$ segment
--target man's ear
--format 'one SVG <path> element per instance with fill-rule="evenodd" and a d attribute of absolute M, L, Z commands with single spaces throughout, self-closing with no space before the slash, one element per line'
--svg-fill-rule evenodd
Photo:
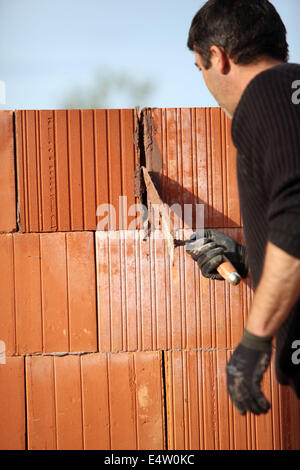
<path fill-rule="evenodd" d="M 230 71 L 231 70 L 231 66 L 229 58 L 227 54 L 224 50 L 224 49 L 217 46 L 211 46 L 210 50 L 211 52 L 211 61 L 214 65 L 219 71 L 219 73 L 223 75 L 227 75 Z"/>

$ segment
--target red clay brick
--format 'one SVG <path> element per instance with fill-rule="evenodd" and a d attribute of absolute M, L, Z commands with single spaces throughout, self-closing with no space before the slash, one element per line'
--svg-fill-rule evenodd
<path fill-rule="evenodd" d="M 107 368 L 108 364 L 108 356 L 105 354 L 90 354 L 81 356 L 82 397 L 82 407 L 84 426 L 84 448 L 88 450 L 93 450 L 98 449 L 107 450 L 111 448 L 110 429 L 110 418 L 109 395 L 108 372 Z"/>
<path fill-rule="evenodd" d="M 136 383 L 137 409 L 137 431 L 138 449 L 149 450 L 164 448 L 164 418 L 163 386 L 161 364 L 161 355 L 158 353 L 149 353 L 139 353 L 134 355 L 134 360 Z"/>
<path fill-rule="evenodd" d="M 0 267 L 1 290 L 3 294 L 0 298 L 0 314 L 1 338 L 7 345 L 7 354 L 26 354 L 48 352 L 93 351 L 97 350 L 97 323 L 94 236 L 93 232 L 67 233 L 20 234 L 0 234 L 0 252 L 3 262 Z"/>
<path fill-rule="evenodd" d="M 16 329 L 15 306 L 14 275 L 14 264 L 13 241 L 13 234 L 0 234 L 0 257 L 1 261 L 0 272 L 0 340 L 4 341 L 6 346 L 6 354 L 10 355 L 16 352 Z"/>
<path fill-rule="evenodd" d="M 0 395 L 1 399 L 0 408 L 0 450 L 24 450 L 26 445 L 25 439 L 26 429 L 25 407 L 24 366 L 24 357 L 6 357 L 6 364 L 0 364 Z"/>
<path fill-rule="evenodd" d="M 134 355 L 122 353 L 109 355 L 108 369 L 109 371 L 109 382 L 111 413 L 110 417 L 111 429 L 111 444 L 113 449 L 164 449 L 163 418 L 162 391 L 160 355 L 157 351 L 148 353 L 135 353 Z M 123 406 L 120 407 L 120 397 L 122 397 Z M 152 380 L 148 381 L 151 374 Z"/>
<path fill-rule="evenodd" d="M 119 207 L 119 195 L 127 196 L 128 207 L 135 202 L 134 187 L 134 171 L 137 158 L 133 137 L 136 125 L 134 109 L 123 110 L 64 110 L 16 111 L 18 166 L 18 180 L 21 228 L 21 232 L 40 232 L 96 230 L 97 223 L 103 218 L 104 214 L 96 216 L 97 207 L 103 204 L 113 204 L 116 212 L 116 229 L 120 228 Z M 133 219 L 129 216 L 128 223 Z"/>
<path fill-rule="evenodd" d="M 242 335 L 248 308 L 247 300 L 250 290 L 249 279 L 234 287 L 219 281 L 211 281 L 202 277 L 198 267 L 189 255 L 185 254 L 183 247 L 175 249 L 174 266 L 170 267 L 169 254 L 164 240 L 151 237 L 146 241 L 142 241 L 143 233 L 138 231 L 119 232 L 96 232 L 98 312 L 99 346 L 101 351 L 173 349 L 173 348 L 226 347 L 237 345 Z M 223 230 L 237 240 L 242 242 L 242 230 L 233 228 Z"/>
<path fill-rule="evenodd" d="M 196 351 L 167 351 L 166 356 L 166 401 L 168 412 L 167 422 L 168 434 L 168 448 L 172 450 L 276 450 L 295 449 L 299 448 L 299 406 L 295 396 L 290 392 L 286 394 L 284 387 L 280 387 L 275 379 L 273 363 L 264 376 L 262 388 L 267 398 L 272 401 L 272 407 L 268 414 L 257 416 L 251 415 L 241 416 L 233 405 L 227 392 L 226 375 L 225 367 L 232 351 L 223 349 L 204 349 Z M 280 394 L 281 402 L 276 399 Z"/>
<path fill-rule="evenodd" d="M 66 237 L 64 233 L 59 233 L 54 236 L 51 234 L 43 234 L 40 238 L 41 270 L 42 300 L 42 314 L 44 351 L 48 352 L 59 351 L 69 351 L 69 329 L 68 306 L 68 282 L 67 267 L 66 244 Z"/>
<path fill-rule="evenodd" d="M 16 350 L 17 354 L 22 354 L 42 352 L 43 348 L 42 331 L 41 298 L 40 252 L 40 238 L 38 234 L 19 234 L 14 234 L 15 283 L 16 326 Z"/>
<path fill-rule="evenodd" d="M 97 339 L 96 326 L 97 322 L 96 309 L 96 294 L 95 290 L 96 286 L 95 273 L 94 234 L 91 232 L 67 233 L 66 238 L 68 273 L 68 293 L 69 315 L 70 343 L 70 351 L 88 351 L 97 349 Z"/>
<path fill-rule="evenodd" d="M 136 395 L 132 393 L 134 382 L 134 372 L 133 355 L 122 353 L 120 354 L 111 354 L 108 358 L 108 369 L 111 413 L 110 418 L 111 446 L 115 449 L 121 449 L 125 450 L 138 448 L 136 428 L 137 428 L 136 418 L 137 416 L 136 399 Z"/>
<path fill-rule="evenodd" d="M 159 174 L 161 192 L 163 201 L 170 205 L 179 203 L 184 214 L 184 204 L 204 204 L 204 219 L 205 227 L 215 228 L 234 227 L 241 227 L 241 222 L 236 174 L 236 150 L 232 142 L 230 131 L 230 119 L 218 108 L 180 108 L 158 109 L 157 108 L 144 110 L 144 118 L 148 124 L 148 132 L 150 136 L 147 141 L 146 157 L 149 165 L 153 162 L 161 162 L 161 168 L 155 171 Z M 180 228 L 184 228 L 183 220 L 175 214 L 173 223 Z M 193 229 L 197 225 L 194 212 L 193 217 Z M 192 226 L 184 225 L 188 228 Z"/>
<path fill-rule="evenodd" d="M 17 223 L 16 220 L 16 198 L 15 177 L 14 146 L 13 111 L 5 111 L 1 110 L 0 113 L 0 205 L 0 232 L 11 232 L 16 230 Z"/>
<path fill-rule="evenodd" d="M 161 353 L 157 352 L 123 353 L 118 354 L 100 353 L 80 355 L 26 357 L 26 373 L 28 428 L 28 448 L 33 449 L 70 449 L 111 450 L 164 449 L 164 410 L 162 393 L 163 389 L 161 363 Z"/>
<path fill-rule="evenodd" d="M 57 448 L 60 450 L 79 450 L 83 449 L 82 407 L 81 394 L 80 361 L 80 357 L 70 355 L 63 357 L 54 357 L 55 389 L 56 418 Z"/>
<path fill-rule="evenodd" d="M 93 230 L 94 226 L 93 221 L 95 220 L 96 206 L 96 184 L 95 163 L 91 156 L 94 152 L 94 144 L 95 140 L 94 135 L 94 115 L 93 110 L 82 110 L 81 114 L 82 142 L 81 146 L 82 152 L 82 183 L 85 190 L 83 193 L 83 214 L 85 230 Z"/>
<path fill-rule="evenodd" d="M 54 364 L 53 357 L 49 356 L 30 356 L 26 358 L 26 386 L 27 408 L 27 420 L 28 450 L 52 450 L 57 448 L 56 443 L 56 418 L 55 397 L 53 392 L 54 388 Z"/>

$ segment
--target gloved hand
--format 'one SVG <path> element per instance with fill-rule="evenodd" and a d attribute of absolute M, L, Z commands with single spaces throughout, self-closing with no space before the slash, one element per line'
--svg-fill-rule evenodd
<path fill-rule="evenodd" d="M 221 232 L 213 230 L 205 230 L 203 234 L 195 232 L 190 238 L 190 243 L 186 244 L 186 252 L 191 255 L 193 259 L 197 262 L 203 276 L 207 278 L 219 280 L 225 280 L 215 269 L 223 262 L 223 255 L 225 255 L 243 278 L 247 277 L 248 271 L 248 262 L 247 253 L 245 247 L 241 245 L 228 236 Z"/>
<path fill-rule="evenodd" d="M 272 337 L 263 338 L 252 334 L 245 329 L 241 343 L 238 345 L 226 367 L 227 377 L 227 388 L 233 402 L 239 412 L 244 416 L 247 410 L 258 415 L 262 413 L 266 413 L 270 408 L 270 404 L 261 391 L 260 385 L 263 375 L 270 363 L 272 348 Z"/>

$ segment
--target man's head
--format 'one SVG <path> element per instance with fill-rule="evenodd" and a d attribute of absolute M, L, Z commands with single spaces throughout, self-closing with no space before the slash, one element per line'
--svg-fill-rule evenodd
<path fill-rule="evenodd" d="M 193 19 L 189 33 L 188 46 L 195 54 L 197 67 L 202 71 L 207 87 L 222 107 L 232 115 L 246 84 L 259 72 L 278 63 L 288 61 L 288 45 L 286 39 L 286 29 L 279 15 L 273 5 L 267 0 L 209 0 L 198 12 Z"/>

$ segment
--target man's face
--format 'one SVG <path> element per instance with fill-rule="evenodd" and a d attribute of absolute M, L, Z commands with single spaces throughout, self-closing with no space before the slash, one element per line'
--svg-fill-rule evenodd
<path fill-rule="evenodd" d="M 202 59 L 199 53 L 195 52 L 195 64 L 198 69 L 202 72 L 203 78 L 207 87 L 213 96 L 216 98 L 215 94 L 216 94 L 215 88 L 216 76 L 213 65 L 208 69 L 205 68 L 203 64 Z"/>
<path fill-rule="evenodd" d="M 208 89 L 220 106 L 228 114 L 228 101 L 227 84 L 224 75 L 220 73 L 217 63 L 214 59 L 211 62 L 212 66 L 208 69 L 204 68 L 203 62 L 199 53 L 195 52 L 195 64 L 200 71 L 202 72 L 203 78 Z"/>

